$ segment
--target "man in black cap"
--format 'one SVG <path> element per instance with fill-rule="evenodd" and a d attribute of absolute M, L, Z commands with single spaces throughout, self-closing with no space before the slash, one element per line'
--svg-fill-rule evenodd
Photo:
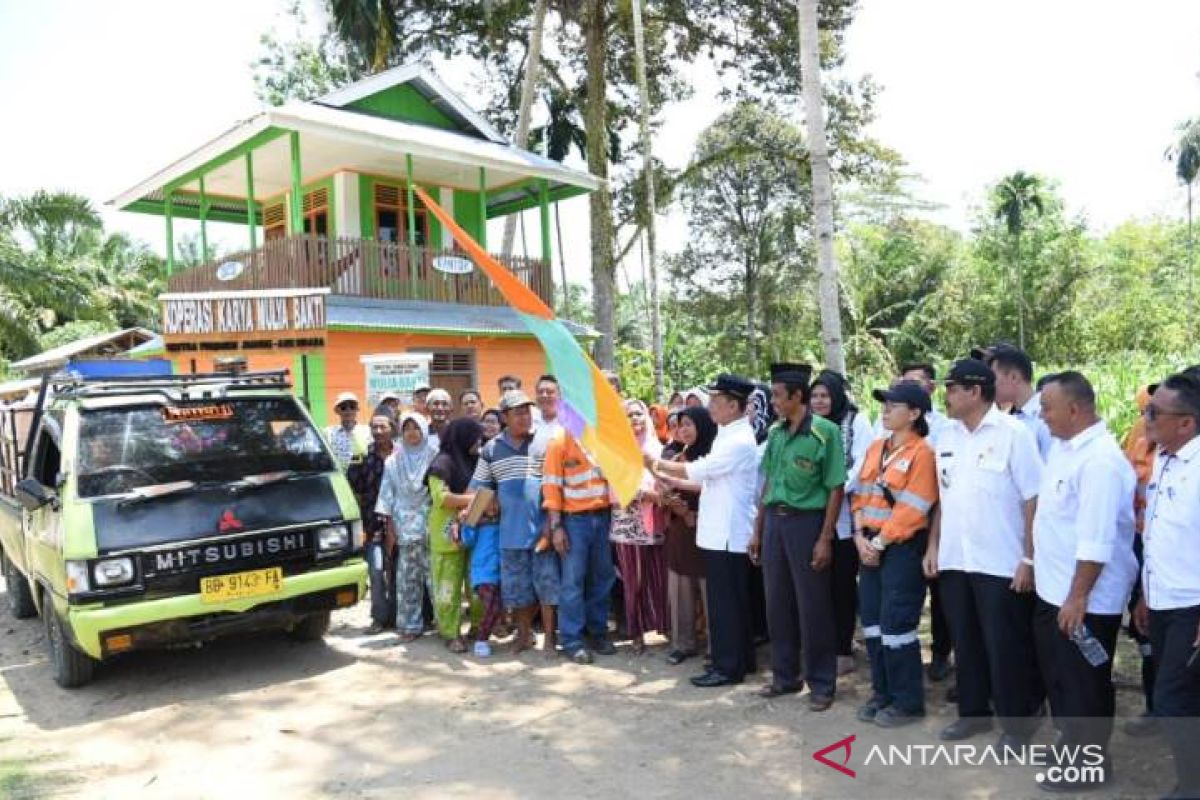
<path fill-rule="evenodd" d="M 801 644 L 803 640 L 804 674 L 810 687 L 809 707 L 816 712 L 829 709 L 836 689 L 837 651 L 830 569 L 835 530 L 844 494 L 846 471 L 840 427 L 812 413 L 809 408 L 811 369 L 808 365 L 782 363 L 771 367 L 771 401 L 780 419 L 769 428 L 762 465 L 765 481 L 759 502 L 754 535 L 748 546 L 751 561 L 762 561 L 766 585 L 768 626 L 771 637 L 773 681 L 759 692 L 768 698 L 800 691 L 804 682 L 800 678 Z"/>
<path fill-rule="evenodd" d="M 944 427 L 936 447 L 940 512 L 932 528 L 924 561 L 925 576 L 939 579 L 946 614 L 952 631 L 958 674 L 958 719 L 940 732 L 942 740 L 957 741 L 993 729 L 993 714 L 999 717 L 1003 733 L 997 748 L 1024 746 L 1033 730 L 1032 714 L 1042 701 L 1033 632 L 1034 585 L 1032 527 L 1043 466 L 1033 435 L 1020 421 L 996 408 L 996 376 L 985 363 L 974 358 L 956 361 L 945 381 L 947 411 L 952 422 Z"/>
<path fill-rule="evenodd" d="M 753 429 L 744 413 L 755 384 L 737 375 L 721 374 L 708 390 L 711 394 L 708 410 L 720 429 L 709 454 L 692 462 L 671 462 L 645 455 L 645 464 L 663 480 L 684 479 L 702 484 L 697 523 L 697 544 L 704 554 L 712 663 L 710 671 L 690 679 L 695 686 L 707 688 L 737 684 L 756 669 L 750 619 L 751 611 L 750 583 L 751 563 L 746 553 L 755 523 L 759 453 Z"/>

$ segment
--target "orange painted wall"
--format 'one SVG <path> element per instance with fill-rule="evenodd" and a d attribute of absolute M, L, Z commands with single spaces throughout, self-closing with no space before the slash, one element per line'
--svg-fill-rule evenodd
<path fill-rule="evenodd" d="M 365 370 L 359 359 L 361 355 L 456 349 L 474 349 L 475 355 L 476 379 L 487 406 L 498 405 L 499 395 L 496 383 L 500 376 L 510 373 L 521 377 L 525 387 L 531 393 L 536 378 L 546 371 L 546 358 L 540 346 L 534 338 L 503 338 L 480 336 L 438 336 L 419 334 L 380 332 L 351 332 L 334 330 L 327 333 L 326 358 L 326 397 L 330 401 L 341 391 L 352 391 L 362 397 L 366 388 Z"/>

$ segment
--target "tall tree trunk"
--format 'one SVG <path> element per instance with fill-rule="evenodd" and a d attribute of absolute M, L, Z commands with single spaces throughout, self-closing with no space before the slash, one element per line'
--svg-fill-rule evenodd
<path fill-rule="evenodd" d="M 1023 269 L 1021 259 L 1021 232 L 1018 230 L 1015 236 L 1015 244 L 1014 265 L 1017 288 L 1018 320 L 1019 349 L 1025 350 L 1025 305 L 1024 292 Z"/>
<path fill-rule="evenodd" d="M 537 0 L 534 9 L 534 14 L 522 86 L 514 145 L 523 150 L 527 145 L 533 99 L 536 92 L 542 47 L 547 0 Z M 505 219 L 502 243 L 502 254 L 507 257 L 512 255 L 517 214 L 509 214 Z"/>
<path fill-rule="evenodd" d="M 655 400 L 660 402 L 664 401 L 664 371 L 656 249 L 656 193 L 653 166 L 653 155 L 650 128 L 650 101 L 646 73 L 644 35 L 641 10 L 642 0 L 631 0 L 635 50 L 635 68 L 639 94 L 640 137 L 641 141 L 646 197 L 646 237 L 649 267 L 649 289 L 651 305 L 651 331 L 655 381 Z"/>
<path fill-rule="evenodd" d="M 615 365 L 615 327 L 614 308 L 616 288 L 613 254 L 613 228 L 611 191 L 608 186 L 607 82 L 605 71 L 607 56 L 606 21 L 606 0 L 586 0 L 585 29 L 585 45 L 587 61 L 585 121 L 587 165 L 590 173 L 606 183 L 603 187 L 589 196 L 590 212 L 593 300 L 595 324 L 601 335 L 596 347 L 597 360 L 602 368 L 613 369 Z"/>
<path fill-rule="evenodd" d="M 1194 306 L 1195 302 L 1194 291 L 1194 271 L 1195 267 L 1194 260 L 1193 221 L 1193 183 L 1188 181 L 1187 188 L 1187 255 L 1188 259 L 1187 268 L 1188 272 L 1187 276 L 1188 306 L 1187 322 L 1189 334 L 1194 330 Z"/>
<path fill-rule="evenodd" d="M 819 0 L 797 0 L 800 47 L 800 62 L 809 154 L 811 169 L 819 283 L 819 305 L 826 366 L 843 374 L 845 370 L 840 314 L 838 272 L 833 246 L 834 228 L 832 179 L 826 134 L 820 71 L 819 35 L 817 9 Z"/>

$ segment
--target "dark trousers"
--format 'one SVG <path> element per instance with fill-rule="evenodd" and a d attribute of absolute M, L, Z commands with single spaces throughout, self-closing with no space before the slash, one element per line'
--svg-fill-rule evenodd
<path fill-rule="evenodd" d="M 1018 593 L 1010 589 L 1011 579 L 984 574 L 952 570 L 940 573 L 939 581 L 953 641 L 957 668 L 958 712 L 960 717 L 985 717 L 996 713 L 1005 732 L 1026 737 L 1032 733 L 1031 716 L 1041 699 L 1036 666 L 1037 655 L 1033 632 L 1034 592 Z"/>
<path fill-rule="evenodd" d="M 1154 689 L 1154 714 L 1162 725 L 1174 757 L 1178 785 L 1177 797 L 1200 797 L 1200 668 L 1187 669 L 1187 661 L 1192 655 L 1200 619 L 1200 605 L 1173 610 L 1152 611 L 1150 616 L 1151 640 L 1158 669 Z"/>
<path fill-rule="evenodd" d="M 373 623 L 387 627 L 394 627 L 397 607 L 394 587 L 388 577 L 388 567 L 391 563 L 392 558 L 384 553 L 384 545 L 382 541 L 373 541 L 367 544 L 365 553 L 368 565 L 370 599 L 370 615 Z M 377 562 L 381 568 L 376 568 Z"/>
<path fill-rule="evenodd" d="M 858 596 L 857 581 L 859 566 L 859 556 L 853 539 L 836 539 L 834 543 L 831 587 L 833 598 L 833 614 L 835 623 L 837 656 L 852 656 L 852 645 L 858 611 Z"/>
<path fill-rule="evenodd" d="M 915 714 L 924 714 L 924 691 L 918 627 L 925 596 L 925 583 L 921 562 L 927 545 L 927 531 L 921 531 L 907 541 L 890 545 L 883 553 L 878 567 L 862 566 L 859 577 L 860 613 L 870 660 L 874 695 L 884 705 L 894 705 L 900 710 Z"/>
<path fill-rule="evenodd" d="M 1133 547 L 1138 565 L 1138 576 L 1132 591 L 1128 607 L 1130 614 L 1128 629 L 1129 636 L 1136 642 L 1141 658 L 1141 679 L 1146 711 L 1152 713 L 1157 660 L 1153 656 L 1153 650 L 1150 638 L 1141 634 L 1137 629 L 1133 621 L 1132 615 L 1142 596 L 1143 539 L 1140 534 L 1134 537 Z"/>
<path fill-rule="evenodd" d="M 711 658 L 714 670 L 733 680 L 743 680 L 746 674 L 756 671 L 755 656 L 751 626 L 750 562 L 747 554 L 727 551 L 702 550 L 706 574 L 706 592 L 710 616 L 709 623 Z"/>
<path fill-rule="evenodd" d="M 1062 732 L 1061 745 L 1099 745 L 1106 750 L 1112 732 L 1115 709 L 1115 690 L 1112 680 L 1113 656 L 1122 616 L 1085 614 L 1085 624 L 1111 657 L 1102 665 L 1093 667 L 1084 657 L 1076 644 L 1059 630 L 1057 619 L 1060 608 L 1039 598 L 1036 602 L 1034 628 L 1038 660 L 1056 727 Z"/>
<path fill-rule="evenodd" d="M 781 687 L 795 687 L 801 682 L 800 663 L 803 654 L 803 675 L 814 695 L 832 696 L 836 688 L 836 629 L 833 615 L 831 567 L 815 572 L 811 566 L 814 546 L 821 533 L 825 511 L 782 512 L 772 507 L 765 510 L 762 558 L 774 685 Z"/>
<path fill-rule="evenodd" d="M 930 599 L 931 653 L 935 656 L 946 658 L 950 655 L 953 645 L 952 631 L 949 625 L 940 585 L 940 577 L 927 581 Z"/>

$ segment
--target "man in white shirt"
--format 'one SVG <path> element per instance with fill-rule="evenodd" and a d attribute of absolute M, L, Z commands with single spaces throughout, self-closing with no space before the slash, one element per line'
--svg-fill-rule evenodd
<path fill-rule="evenodd" d="M 992 349 L 986 362 L 996 375 L 996 402 L 1024 424 L 1035 437 L 1041 459 L 1046 459 L 1053 437 L 1041 417 L 1040 396 L 1033 386 L 1033 364 L 1028 355 L 1019 348 L 1009 345 L 998 345 Z"/>
<path fill-rule="evenodd" d="M 559 417 L 561 394 L 559 382 L 553 374 L 543 374 L 537 381 L 535 398 L 536 408 L 540 413 L 535 421 L 534 438 L 530 446 L 530 456 L 540 460 L 544 460 L 547 448 L 551 440 L 563 430 Z"/>
<path fill-rule="evenodd" d="M 1152 707 L 1172 749 L 1178 783 L 1172 797 L 1200 797 L 1200 762 L 1196 750 L 1200 737 L 1200 664 L 1188 660 L 1200 658 L 1200 505 L 1200 378 L 1186 372 L 1171 376 L 1157 387 L 1145 412 L 1147 438 L 1159 447 L 1147 493 L 1143 541 L 1144 552 L 1143 593 L 1133 618 L 1138 628 L 1151 638 L 1151 650 L 1157 662 Z"/>
<path fill-rule="evenodd" d="M 1028 742 L 1032 729 L 1032 714 L 1041 701 L 1032 624 L 1034 600 L 1032 524 L 1043 467 L 1033 437 L 1020 422 L 996 408 L 996 378 L 984 362 L 966 358 L 955 363 L 946 378 L 946 406 L 951 421 L 943 430 L 936 449 L 941 509 L 931 535 L 925 559 L 926 576 L 939 578 L 943 601 L 953 639 L 957 671 L 958 719 L 940 732 L 943 741 L 958 741 L 991 729 L 993 712 L 999 717 L 1003 733 L 996 747 L 1018 747 Z"/>
<path fill-rule="evenodd" d="M 657 474 L 699 482 L 702 486 L 697 523 L 697 545 L 704 553 L 712 667 L 709 671 L 690 680 L 695 686 L 707 688 L 742 683 L 747 673 L 757 671 L 751 628 L 750 561 L 746 551 L 755 526 L 759 453 L 753 429 L 744 413 L 755 384 L 739 376 L 722 374 L 708 390 L 712 393 L 708 410 L 720 428 L 709 455 L 688 463 L 670 462 L 646 456 L 646 465 Z"/>
<path fill-rule="evenodd" d="M 951 654 L 953 646 L 952 635 L 947 621 L 938 578 L 927 579 L 930 601 L 931 661 L 927 668 L 927 673 L 931 681 L 942 681 L 949 675 Z M 926 439 L 936 452 L 941 433 L 952 421 L 938 411 L 933 403 L 936 386 L 936 368 L 930 363 L 910 363 L 902 366 L 900 374 L 895 382 L 914 382 L 919 384 L 930 397 L 931 406 L 925 417 L 930 431 Z M 892 433 L 883 427 L 882 414 L 876 423 L 876 439 L 888 436 Z M 956 701 L 956 690 L 951 688 L 948 699 L 952 702 Z"/>
<path fill-rule="evenodd" d="M 1122 618 L 1138 568 L 1133 552 L 1135 474 L 1111 433 L 1096 414 L 1094 389 L 1081 373 L 1069 371 L 1057 374 L 1047 382 L 1041 396 L 1042 416 L 1055 439 L 1044 469 L 1034 524 L 1034 575 L 1038 598 L 1034 622 L 1039 662 L 1062 745 L 1089 746 L 1104 753 L 1104 776 L 1100 780 L 1043 782 L 1039 786 L 1046 789 L 1087 789 L 1112 777 L 1107 752 L 1115 708 L 1115 692 L 1112 680 L 1113 654 Z M 1082 766 L 1078 761 L 1060 766 Z"/>

